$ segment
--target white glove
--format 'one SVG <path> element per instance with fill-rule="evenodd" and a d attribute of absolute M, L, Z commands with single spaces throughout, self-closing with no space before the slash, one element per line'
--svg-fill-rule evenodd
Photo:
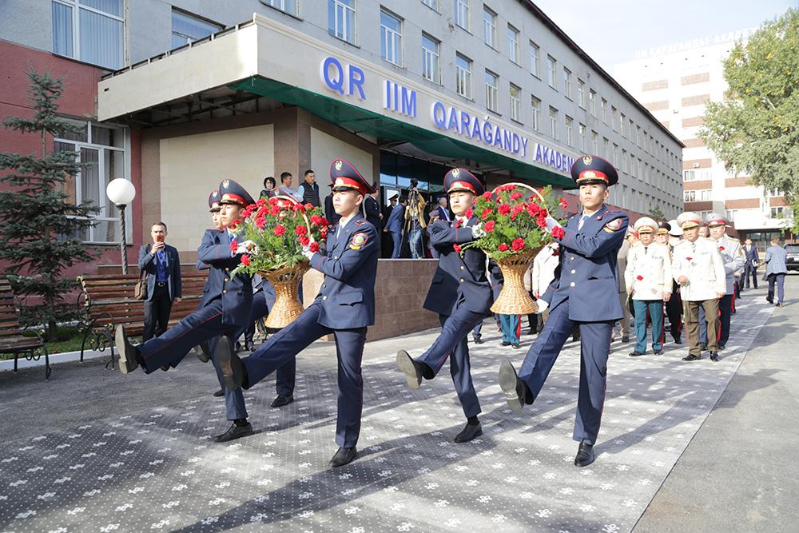
<path fill-rule="evenodd" d="M 548 302 L 542 299 L 537 299 L 536 303 L 538 307 L 536 313 L 539 314 L 543 313 L 549 306 Z"/>
<path fill-rule="evenodd" d="M 480 222 L 479 223 L 472 227 L 472 233 L 474 238 L 477 239 L 481 238 L 482 236 L 486 235 L 486 231 L 483 228 L 483 224 L 484 223 Z"/>
<path fill-rule="evenodd" d="M 561 226 L 557 221 L 557 220 L 550 216 L 546 216 L 546 224 L 547 230 L 551 233 L 552 230 L 557 227 L 561 227 Z"/>
<path fill-rule="evenodd" d="M 313 256 L 315 253 L 310 250 L 310 245 L 316 241 L 312 238 L 310 238 L 308 245 L 302 247 L 302 254 L 311 261 L 310 260 Z"/>
<path fill-rule="evenodd" d="M 257 247 L 254 241 L 249 240 L 238 244 L 236 249 L 235 254 L 239 254 L 252 253 L 253 255 L 257 255 Z"/>

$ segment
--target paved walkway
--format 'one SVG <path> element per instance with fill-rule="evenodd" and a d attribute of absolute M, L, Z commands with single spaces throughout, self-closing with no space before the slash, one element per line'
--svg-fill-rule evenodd
<path fill-rule="evenodd" d="M 506 357 L 520 364 L 526 350 L 503 349 L 489 321 L 484 328 L 485 345 L 472 346 L 473 375 L 483 407 L 484 437 L 461 446 L 451 441 L 464 421 L 446 372 L 417 391 L 408 390 L 393 363 L 398 346 L 419 354 L 436 337 L 433 332 L 369 343 L 364 359 L 365 403 L 359 459 L 346 467 L 330 471 L 326 463 L 335 450 L 335 351 L 329 343 L 318 344 L 300 356 L 296 403 L 277 411 L 267 407 L 275 393 L 270 382 L 245 393 L 257 435 L 229 445 L 214 445 L 209 437 L 225 429 L 223 402 L 210 396 L 216 385 L 211 368 L 189 360 L 175 372 L 125 375 L 102 370 L 102 363 L 58 366 L 47 384 L 35 369 L 0 379 L 0 531 L 218 531 L 241 527 L 253 530 L 366 532 L 373 531 L 616 531 L 651 530 L 641 515 L 650 504 L 654 515 L 660 500 L 654 497 L 671 472 L 683 468 L 680 458 L 726 389 L 758 333 L 775 310 L 760 299 L 744 298 L 734 319 L 734 336 L 720 362 L 682 363 L 686 348 L 667 344 L 664 356 L 626 357 L 632 346 L 615 344 L 609 367 L 608 393 L 596 464 L 581 470 L 572 465 L 576 444 L 571 438 L 578 384 L 579 346 L 568 344 L 536 404 L 515 417 L 506 406 L 496 382 L 497 367 Z M 708 477 L 704 468 L 694 465 L 687 478 Z"/>

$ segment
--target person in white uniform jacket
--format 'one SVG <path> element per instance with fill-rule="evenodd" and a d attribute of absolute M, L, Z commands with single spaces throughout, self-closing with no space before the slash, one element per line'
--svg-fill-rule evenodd
<path fill-rule="evenodd" d="M 694 212 L 687 212 L 680 215 L 677 219 L 683 230 L 684 239 L 674 247 L 673 253 L 672 272 L 674 278 L 680 285 L 680 291 L 685 308 L 684 318 L 689 341 L 689 355 L 682 359 L 686 361 L 693 361 L 701 359 L 701 353 L 699 333 L 699 308 L 703 307 L 707 322 L 708 347 L 712 361 L 718 361 L 718 300 L 726 295 L 726 277 L 723 260 L 715 241 L 699 237 L 699 228 L 703 220 Z"/>
<path fill-rule="evenodd" d="M 629 356 L 640 356 L 645 354 L 647 335 L 647 313 L 652 322 L 652 348 L 655 355 L 662 355 L 663 329 L 663 304 L 671 298 L 672 278 L 671 260 L 668 247 L 654 243 L 654 235 L 658 228 L 657 222 L 649 217 L 642 217 L 637 220 L 634 227 L 639 237 L 639 243 L 630 248 L 624 275 L 628 294 L 632 296 L 635 313 L 635 330 L 637 341 L 634 350 Z"/>

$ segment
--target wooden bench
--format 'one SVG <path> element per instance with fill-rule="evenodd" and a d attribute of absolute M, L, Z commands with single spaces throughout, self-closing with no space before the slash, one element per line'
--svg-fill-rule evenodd
<path fill-rule="evenodd" d="M 49 353 L 41 335 L 34 329 L 30 329 L 36 337 L 23 336 L 23 330 L 20 325 L 17 309 L 15 305 L 13 292 L 10 283 L 6 277 L 0 277 L 0 353 L 9 354 L 14 354 L 14 372 L 18 371 L 18 359 L 21 353 L 29 360 L 38 360 L 43 355 L 45 359 L 45 376 L 48 381 L 51 371 L 49 363 Z"/>
<path fill-rule="evenodd" d="M 126 326 L 127 333 L 131 336 L 141 335 L 144 330 L 144 301 L 134 299 L 134 288 L 139 278 L 138 274 L 130 275 L 92 275 L 78 276 L 81 292 L 78 302 L 78 311 L 81 318 L 79 327 L 83 334 L 80 360 L 83 361 L 85 348 L 103 351 L 108 347 L 111 357 L 106 366 L 114 367 L 114 347 L 113 340 L 116 327 L 122 324 Z M 173 325 L 197 309 L 202 296 L 207 277 L 207 272 L 182 273 L 182 300 L 171 307 L 169 326 Z"/>

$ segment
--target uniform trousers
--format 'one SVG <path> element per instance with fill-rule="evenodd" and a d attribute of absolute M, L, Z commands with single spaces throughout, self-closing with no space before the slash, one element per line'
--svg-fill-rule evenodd
<path fill-rule="evenodd" d="M 273 335 L 253 353 L 242 360 L 246 368 L 247 374 L 246 387 L 251 387 L 295 358 L 303 350 L 316 340 L 325 335 L 334 334 L 338 366 L 338 384 L 337 389 L 338 411 L 336 430 L 336 443 L 341 447 L 350 448 L 355 446 L 358 440 L 363 402 L 363 382 L 361 372 L 361 364 L 367 328 L 333 329 L 318 323 L 321 313 L 321 303 L 316 301 L 288 326 Z"/>
<path fill-rule="evenodd" d="M 295 387 L 296 373 L 296 359 L 292 358 L 276 371 L 276 391 L 278 395 L 285 397 L 292 396 Z M 250 319 L 251 328 L 255 329 L 255 323 L 268 315 L 268 308 L 264 291 L 260 290 L 253 295 L 253 301 Z"/>
<path fill-rule="evenodd" d="M 607 367 L 611 337 L 614 321 L 588 322 L 575 321 L 569 318 L 569 300 L 567 299 L 550 310 L 550 315 L 543 329 L 529 350 L 519 371 L 519 376 L 529 387 L 532 397 L 526 399 L 527 403 L 538 397 L 549 374 L 565 343 L 577 328 L 581 331 L 581 360 L 578 402 L 573 436 L 574 440 L 592 445 L 596 442 L 600 426 L 605 395 Z"/>
<path fill-rule="evenodd" d="M 520 341 L 519 337 L 520 319 L 520 315 L 512 315 L 500 314 L 499 316 L 503 337 L 503 341 L 512 344 L 518 344 Z"/>
<path fill-rule="evenodd" d="M 619 293 L 619 299 L 623 312 L 623 318 L 619 322 L 620 328 L 620 332 L 622 337 L 629 337 L 630 331 L 630 315 L 627 302 L 628 296 L 626 292 L 621 292 L 623 293 Z"/>
<path fill-rule="evenodd" d="M 682 315 L 683 307 L 680 293 L 678 291 L 679 286 L 675 282 L 673 285 L 672 294 L 670 299 L 665 306 L 670 326 L 670 333 L 675 340 L 681 337 L 683 325 Z"/>
<path fill-rule="evenodd" d="M 655 352 L 662 350 L 663 320 L 663 300 L 633 300 L 633 304 L 635 309 L 635 331 L 637 340 L 634 350 L 642 354 L 646 351 L 647 329 L 647 311 L 651 320 L 652 328 L 652 347 Z"/>
<path fill-rule="evenodd" d="M 162 334 L 167 330 L 172 304 L 172 300 L 169 294 L 168 282 L 156 282 L 154 286 L 154 293 L 152 298 L 144 302 L 144 323 L 143 340 L 145 341 Z"/>
<path fill-rule="evenodd" d="M 485 314 L 472 312 L 466 307 L 465 302 L 460 301 L 450 316 L 438 315 L 442 326 L 442 332 L 427 351 L 416 360 L 425 364 L 431 371 L 423 376 L 427 379 L 434 379 L 448 358 L 450 363 L 450 373 L 465 416 L 468 418 L 480 414 L 481 408 L 473 384 L 470 369 L 470 360 L 467 339 L 469 331 L 484 320 Z"/>
<path fill-rule="evenodd" d="M 231 391 L 225 389 L 221 372 L 216 361 L 215 349 L 221 335 L 230 336 L 232 341 L 240 332 L 242 325 L 222 324 L 222 299 L 217 299 L 190 314 L 160 336 L 140 344 L 136 347 L 140 356 L 139 362 L 147 375 L 165 365 L 175 366 L 187 355 L 192 348 L 206 341 L 211 349 L 213 363 L 222 389 L 225 394 L 226 408 L 226 415 L 229 420 L 248 418 L 241 390 Z"/>
<path fill-rule="evenodd" d="M 689 301 L 685 302 L 685 325 L 688 336 L 689 355 L 701 356 L 700 340 L 700 308 L 704 313 L 706 324 L 706 341 L 708 350 L 712 352 L 718 352 L 718 299 L 712 299 L 701 301 Z"/>
<path fill-rule="evenodd" d="M 715 337 L 717 338 L 718 345 L 726 345 L 729 339 L 729 334 L 732 312 L 733 298 L 733 294 L 728 294 L 718 300 L 718 311 L 717 313 L 719 317 L 717 333 Z M 706 314 L 703 308 L 700 307 L 698 311 L 699 321 L 699 325 L 700 343 L 709 346 L 708 341 L 708 323 Z"/>

